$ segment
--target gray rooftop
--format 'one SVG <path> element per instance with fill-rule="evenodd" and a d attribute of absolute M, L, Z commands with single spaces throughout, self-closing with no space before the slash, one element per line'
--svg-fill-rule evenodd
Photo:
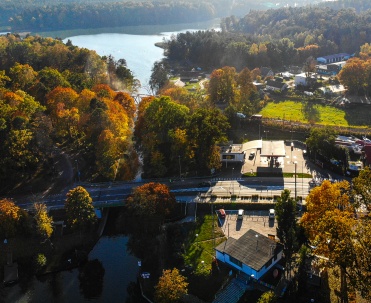
<path fill-rule="evenodd" d="M 267 157 L 275 156 L 276 157 L 282 157 L 286 156 L 285 150 L 285 146 L 284 141 L 263 141 L 262 143 L 262 147 L 260 156 Z"/>
<path fill-rule="evenodd" d="M 240 261 L 244 264 L 257 271 L 258 271 L 276 254 L 282 250 L 282 246 L 275 241 L 251 229 L 243 235 L 237 240 L 231 237 L 227 239 L 227 241 L 217 246 L 215 249 L 232 257 Z"/>

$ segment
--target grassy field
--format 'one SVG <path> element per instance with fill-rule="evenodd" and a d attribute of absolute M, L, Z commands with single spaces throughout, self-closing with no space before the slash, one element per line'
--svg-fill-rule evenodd
<path fill-rule="evenodd" d="M 188 239 L 188 243 L 185 255 L 185 262 L 193 267 L 198 274 L 203 274 L 207 275 L 210 271 L 212 262 L 214 258 L 215 252 L 213 248 L 213 221 L 211 215 L 205 215 L 205 216 L 197 218 L 198 220 L 194 235 L 193 235 Z M 226 240 L 222 231 L 218 226 L 217 219 L 217 215 L 214 216 L 215 228 L 214 232 L 215 238 L 215 247 Z"/>
<path fill-rule="evenodd" d="M 365 105 L 355 105 L 350 108 L 339 108 L 327 105 L 315 104 L 308 102 L 285 101 L 281 102 L 270 102 L 261 110 L 260 114 L 267 118 L 275 118 L 307 123 L 314 123 L 333 126 L 354 127 L 370 127 L 371 120 L 369 119 L 369 115 L 371 108 Z"/>

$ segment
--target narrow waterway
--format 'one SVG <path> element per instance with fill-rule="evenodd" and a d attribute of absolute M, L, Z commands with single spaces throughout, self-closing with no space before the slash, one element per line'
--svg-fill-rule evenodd
<path fill-rule="evenodd" d="M 90 261 L 97 259 L 101 264 L 104 270 L 103 278 L 101 281 L 94 276 L 94 281 L 89 281 L 85 282 L 79 279 L 80 268 L 46 275 L 38 279 L 36 277 L 26 282 L 22 281 L 14 286 L 5 288 L 5 293 L 4 302 L 17 302 L 21 303 L 32 302 L 38 303 L 43 302 L 57 302 L 61 303 L 80 302 L 124 302 L 129 295 L 127 288 L 131 282 L 135 282 L 139 271 L 138 260 L 135 256 L 129 254 L 126 247 L 128 240 L 127 236 L 118 235 L 116 236 L 103 236 L 98 242 L 88 256 Z"/>

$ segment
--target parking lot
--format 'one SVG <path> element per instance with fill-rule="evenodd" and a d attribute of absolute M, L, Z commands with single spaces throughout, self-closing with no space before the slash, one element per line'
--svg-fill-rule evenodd
<path fill-rule="evenodd" d="M 226 210 L 226 217 L 223 219 L 219 217 L 219 221 L 222 229 L 226 237 L 232 237 L 237 239 L 245 233 L 250 229 L 252 229 L 261 234 L 265 236 L 272 235 L 276 236 L 276 224 L 275 220 L 269 220 L 268 216 L 269 212 L 268 210 L 254 211 L 244 211 L 243 219 L 238 221 L 237 216 L 237 210 L 230 211 Z"/>

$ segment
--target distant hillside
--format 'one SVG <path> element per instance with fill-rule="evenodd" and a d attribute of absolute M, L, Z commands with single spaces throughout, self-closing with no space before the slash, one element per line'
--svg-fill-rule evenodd
<path fill-rule="evenodd" d="M 186 23 L 206 20 L 234 15 L 243 16 L 251 10 L 263 10 L 280 7 L 311 4 L 311 0 L 287 0 L 283 1 L 273 0 L 269 1 L 263 0 L 202 0 L 152 1 L 141 1 L 137 0 L 127 1 L 99 0 L 22 0 L 18 1 L 0 0 L 0 26 L 5 30 L 20 31 L 27 30 L 44 31 L 66 29 L 110 27 L 133 25 L 158 24 Z"/>

